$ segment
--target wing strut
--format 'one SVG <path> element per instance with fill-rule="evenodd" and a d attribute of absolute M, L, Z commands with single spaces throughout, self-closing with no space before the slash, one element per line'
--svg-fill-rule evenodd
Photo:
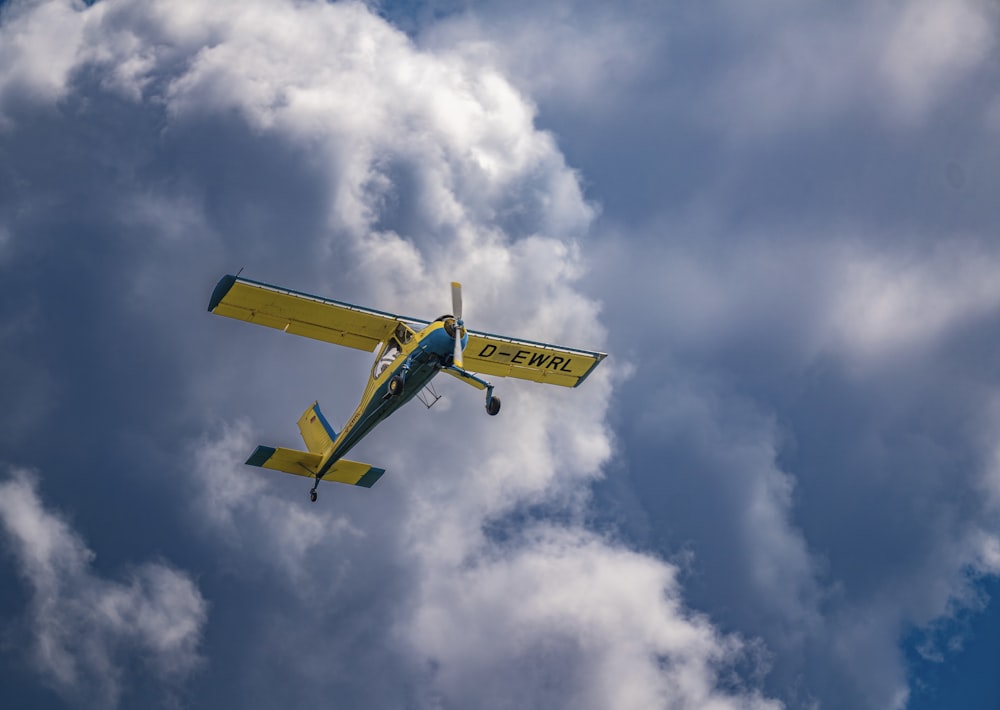
<path fill-rule="evenodd" d="M 493 394 L 494 386 L 489 382 L 480 378 L 474 374 L 453 365 L 448 365 L 443 368 L 444 371 L 460 380 L 481 390 L 486 389 L 486 410 L 492 417 L 499 413 L 501 405 L 501 399 Z"/>

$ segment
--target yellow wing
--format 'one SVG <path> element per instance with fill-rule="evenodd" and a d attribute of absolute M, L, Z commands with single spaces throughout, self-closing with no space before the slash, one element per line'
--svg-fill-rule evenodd
<path fill-rule="evenodd" d="M 569 387 L 577 387 L 605 357 L 605 353 L 588 351 L 470 331 L 463 355 L 465 369 L 482 374 L 497 376 L 506 376 Z"/>
<path fill-rule="evenodd" d="M 212 295 L 208 310 L 213 313 L 282 330 L 289 333 L 371 352 L 393 332 L 399 321 L 414 323 L 427 323 L 418 319 L 406 318 L 302 293 L 234 276 L 228 275 L 220 280 Z"/>

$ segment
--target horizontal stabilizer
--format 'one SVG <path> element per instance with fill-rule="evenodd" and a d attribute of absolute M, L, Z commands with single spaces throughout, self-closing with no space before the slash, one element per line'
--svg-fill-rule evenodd
<path fill-rule="evenodd" d="M 322 456 L 318 454 L 277 447 L 258 446 L 246 462 L 246 464 L 314 478 L 322 461 Z"/>
<path fill-rule="evenodd" d="M 246 462 L 246 464 L 313 478 L 319 470 L 324 458 L 318 454 L 277 447 L 258 446 Z M 337 461 L 325 471 L 322 477 L 323 481 L 334 481 L 369 488 L 375 484 L 384 473 L 384 469 L 374 467 L 368 464 L 342 459 Z"/>
<path fill-rule="evenodd" d="M 323 475 L 322 480 L 327 481 L 335 481 L 367 488 L 371 488 L 381 477 L 385 473 L 384 469 L 374 467 L 368 464 L 342 459 L 334 463 L 327 472 Z"/>

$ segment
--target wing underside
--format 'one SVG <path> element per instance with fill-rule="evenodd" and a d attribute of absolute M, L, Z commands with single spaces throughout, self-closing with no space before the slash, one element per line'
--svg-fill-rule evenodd
<path fill-rule="evenodd" d="M 281 330 L 285 332 L 371 352 L 388 339 L 401 321 L 419 330 L 429 322 L 365 308 L 229 275 L 221 279 L 213 292 L 208 310 L 213 313 Z M 607 354 L 471 331 L 464 352 L 464 369 L 489 376 L 510 377 L 569 387 L 579 386 Z"/>
<path fill-rule="evenodd" d="M 487 375 L 519 378 L 532 381 L 571 387 L 577 387 L 605 357 L 605 353 L 575 349 L 477 332 L 469 330 L 469 339 L 464 352 L 464 369 Z"/>
<path fill-rule="evenodd" d="M 400 321 L 419 324 L 426 321 L 402 317 L 298 292 L 230 275 L 222 278 L 214 290 L 208 309 L 212 313 L 277 329 L 289 333 L 371 352 L 392 333 Z"/>

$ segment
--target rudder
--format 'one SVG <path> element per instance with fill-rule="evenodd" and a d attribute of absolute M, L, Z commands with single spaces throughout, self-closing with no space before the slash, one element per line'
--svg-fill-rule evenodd
<path fill-rule="evenodd" d="M 247 460 L 245 464 L 307 477 L 319 477 L 325 481 L 332 481 L 369 488 L 379 480 L 385 471 L 368 464 L 344 459 L 330 460 L 337 435 L 320 410 L 318 403 L 314 402 L 300 417 L 297 424 L 308 451 L 301 451 L 278 447 L 258 446 Z"/>
<path fill-rule="evenodd" d="M 297 422 L 300 432 L 309 452 L 324 455 L 329 452 L 338 433 L 332 428 L 320 410 L 318 402 L 314 402 L 302 415 Z"/>

